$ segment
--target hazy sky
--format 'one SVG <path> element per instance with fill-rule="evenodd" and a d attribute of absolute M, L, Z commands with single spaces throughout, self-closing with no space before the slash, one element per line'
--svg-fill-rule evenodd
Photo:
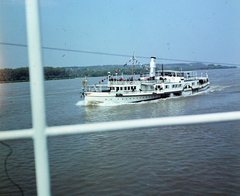
<path fill-rule="evenodd" d="M 148 63 L 151 56 L 157 56 L 157 63 L 168 63 L 171 61 L 164 61 L 159 58 L 180 59 L 198 61 L 204 61 L 240 64 L 240 1 L 204 0 L 87 0 L 40 0 L 40 12 L 42 39 L 42 46 L 47 47 L 108 53 L 132 55 L 134 49 L 136 56 L 142 56 L 149 57 L 149 59 L 138 59 L 143 63 Z M 0 42 L 19 44 L 27 44 L 26 34 L 25 7 L 23 0 L 0 0 Z M 130 58 L 112 56 L 48 50 L 43 49 L 43 62 L 45 66 L 82 66 L 116 64 L 125 64 Z M 0 68 L 11 68 L 28 66 L 27 51 L 27 47 L 8 46 L 0 44 Z"/>

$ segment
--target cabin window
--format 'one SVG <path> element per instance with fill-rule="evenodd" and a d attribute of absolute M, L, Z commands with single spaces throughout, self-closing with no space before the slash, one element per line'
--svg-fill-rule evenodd
<path fill-rule="evenodd" d="M 192 86 L 194 86 L 194 82 L 193 81 Z"/>
<path fill-rule="evenodd" d="M 119 89 L 119 87 L 116 87 L 116 91 L 120 90 Z"/>
<path fill-rule="evenodd" d="M 124 87 L 124 90 L 127 90 L 127 87 Z"/>
<path fill-rule="evenodd" d="M 122 86 L 121 88 L 120 86 L 120 90 L 123 90 Z"/>
<path fill-rule="evenodd" d="M 166 90 L 168 87 L 168 85 L 165 85 Z"/>
<path fill-rule="evenodd" d="M 172 85 L 172 88 L 176 87 L 174 86 L 176 85 Z"/>
<path fill-rule="evenodd" d="M 130 90 L 130 87 L 128 87 L 128 90 Z"/>

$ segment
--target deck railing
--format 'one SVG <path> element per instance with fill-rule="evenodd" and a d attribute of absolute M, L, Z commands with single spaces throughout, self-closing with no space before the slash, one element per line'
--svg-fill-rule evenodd
<path fill-rule="evenodd" d="M 26 6 L 27 31 L 28 37 L 28 49 L 29 57 L 30 79 L 31 99 L 32 115 L 33 127 L 30 129 L 21 130 L 3 131 L 0 132 L 0 140 L 5 140 L 27 138 L 32 138 L 34 142 L 35 165 L 36 171 L 37 193 L 40 196 L 47 196 L 51 195 L 51 191 L 48 154 L 47 137 L 52 136 L 71 134 L 77 134 L 98 132 L 141 128 L 150 127 L 180 125 L 226 121 L 240 120 L 240 111 L 223 113 L 219 113 L 198 115 L 158 118 L 133 120 L 90 124 L 73 125 L 49 127 L 46 124 L 45 98 L 44 93 L 44 82 L 41 49 L 39 14 L 38 1 L 36 0 L 25 0 Z"/>
<path fill-rule="evenodd" d="M 124 80 L 120 81 L 109 81 L 109 84 L 112 85 L 130 85 L 128 86 L 132 85 L 130 86 L 135 85 L 139 85 L 140 83 L 140 81 L 135 80 L 131 81 Z"/>

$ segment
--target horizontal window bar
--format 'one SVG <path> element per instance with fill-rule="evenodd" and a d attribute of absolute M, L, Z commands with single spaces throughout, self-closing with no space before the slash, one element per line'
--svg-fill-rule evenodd
<path fill-rule="evenodd" d="M 50 136 L 63 135 L 72 134 L 89 133 L 98 132 L 111 131 L 129 129 L 152 127 L 166 126 L 181 125 L 196 124 L 203 123 L 220 122 L 227 121 L 240 120 L 240 111 L 233 111 L 235 112 L 215 113 L 210 114 L 192 115 L 183 116 L 165 117 L 159 118 L 143 119 L 119 121 L 96 123 L 87 124 L 71 125 L 62 126 L 46 127 L 45 131 L 45 135 Z M 33 137 L 33 129 L 26 129 L 28 130 L 0 131 L 0 140 L 14 139 L 29 138 Z"/>
<path fill-rule="evenodd" d="M 0 134 L 0 140 L 18 139 L 32 138 L 34 133 L 34 130 L 32 129 L 21 129 L 21 130 L 5 131 L 1 131 Z"/>
<path fill-rule="evenodd" d="M 156 118 L 146 119 L 130 120 L 122 121 L 118 121 L 99 123 L 95 123 L 79 125 L 63 126 L 47 127 L 46 132 L 47 136 L 63 135 L 68 134 L 87 133 L 107 131 L 130 129 L 140 128 L 153 127 L 166 126 L 181 125 L 194 124 L 203 123 L 220 122 L 227 121 L 240 120 L 240 111 L 234 111 L 236 112 L 216 113 L 209 114 L 193 115 L 181 116 Z"/>
<path fill-rule="evenodd" d="M 240 111 L 235 111 L 236 112 L 217 113 L 197 115 L 178 116 L 172 117 L 155 118 L 147 119 L 130 120 L 99 123 L 86 124 L 72 125 L 63 126 L 47 127 L 45 132 L 47 136 L 63 135 L 70 134 L 87 133 L 107 131 L 121 130 L 126 129 L 130 129 L 152 127 L 166 126 L 181 125 L 194 124 L 203 123 L 220 122 L 225 121 L 240 120 Z M 29 138 L 33 137 L 34 129 L 27 129 L 25 130 L 3 131 L 0 132 L 0 140 L 16 139 Z"/>

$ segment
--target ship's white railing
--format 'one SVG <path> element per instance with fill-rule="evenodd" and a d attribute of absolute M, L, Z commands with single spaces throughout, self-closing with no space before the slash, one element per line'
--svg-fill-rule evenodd
<path fill-rule="evenodd" d="M 42 62 L 41 52 L 41 48 L 38 1 L 36 0 L 25 0 L 26 4 L 26 17 L 27 23 L 28 45 L 30 76 L 31 102 L 33 128 L 23 130 L 1 131 L 0 134 L 0 140 L 5 140 L 25 138 L 32 138 L 34 142 L 35 168 L 36 170 L 37 194 L 40 196 L 47 196 L 51 195 L 51 191 L 48 154 L 47 137 L 60 135 L 90 133 L 96 132 L 122 130 L 149 127 L 180 125 L 202 123 L 218 122 L 227 121 L 240 120 L 240 111 L 223 113 L 219 113 L 199 115 L 182 116 L 176 117 L 155 118 L 113 122 L 109 122 L 90 124 L 73 125 L 49 127 L 46 124 L 45 100 L 44 91 L 44 82 Z"/>
<path fill-rule="evenodd" d="M 89 92 L 103 92 L 105 90 L 106 92 L 109 88 L 107 84 L 99 85 L 98 83 L 97 85 L 93 85 L 87 86 L 86 90 Z"/>
<path fill-rule="evenodd" d="M 131 81 L 125 80 L 121 80 L 123 81 L 109 81 L 109 85 L 113 85 L 111 86 L 118 85 L 130 85 L 128 86 L 132 85 L 130 86 L 135 85 L 140 85 L 140 81 L 136 80 Z"/>

